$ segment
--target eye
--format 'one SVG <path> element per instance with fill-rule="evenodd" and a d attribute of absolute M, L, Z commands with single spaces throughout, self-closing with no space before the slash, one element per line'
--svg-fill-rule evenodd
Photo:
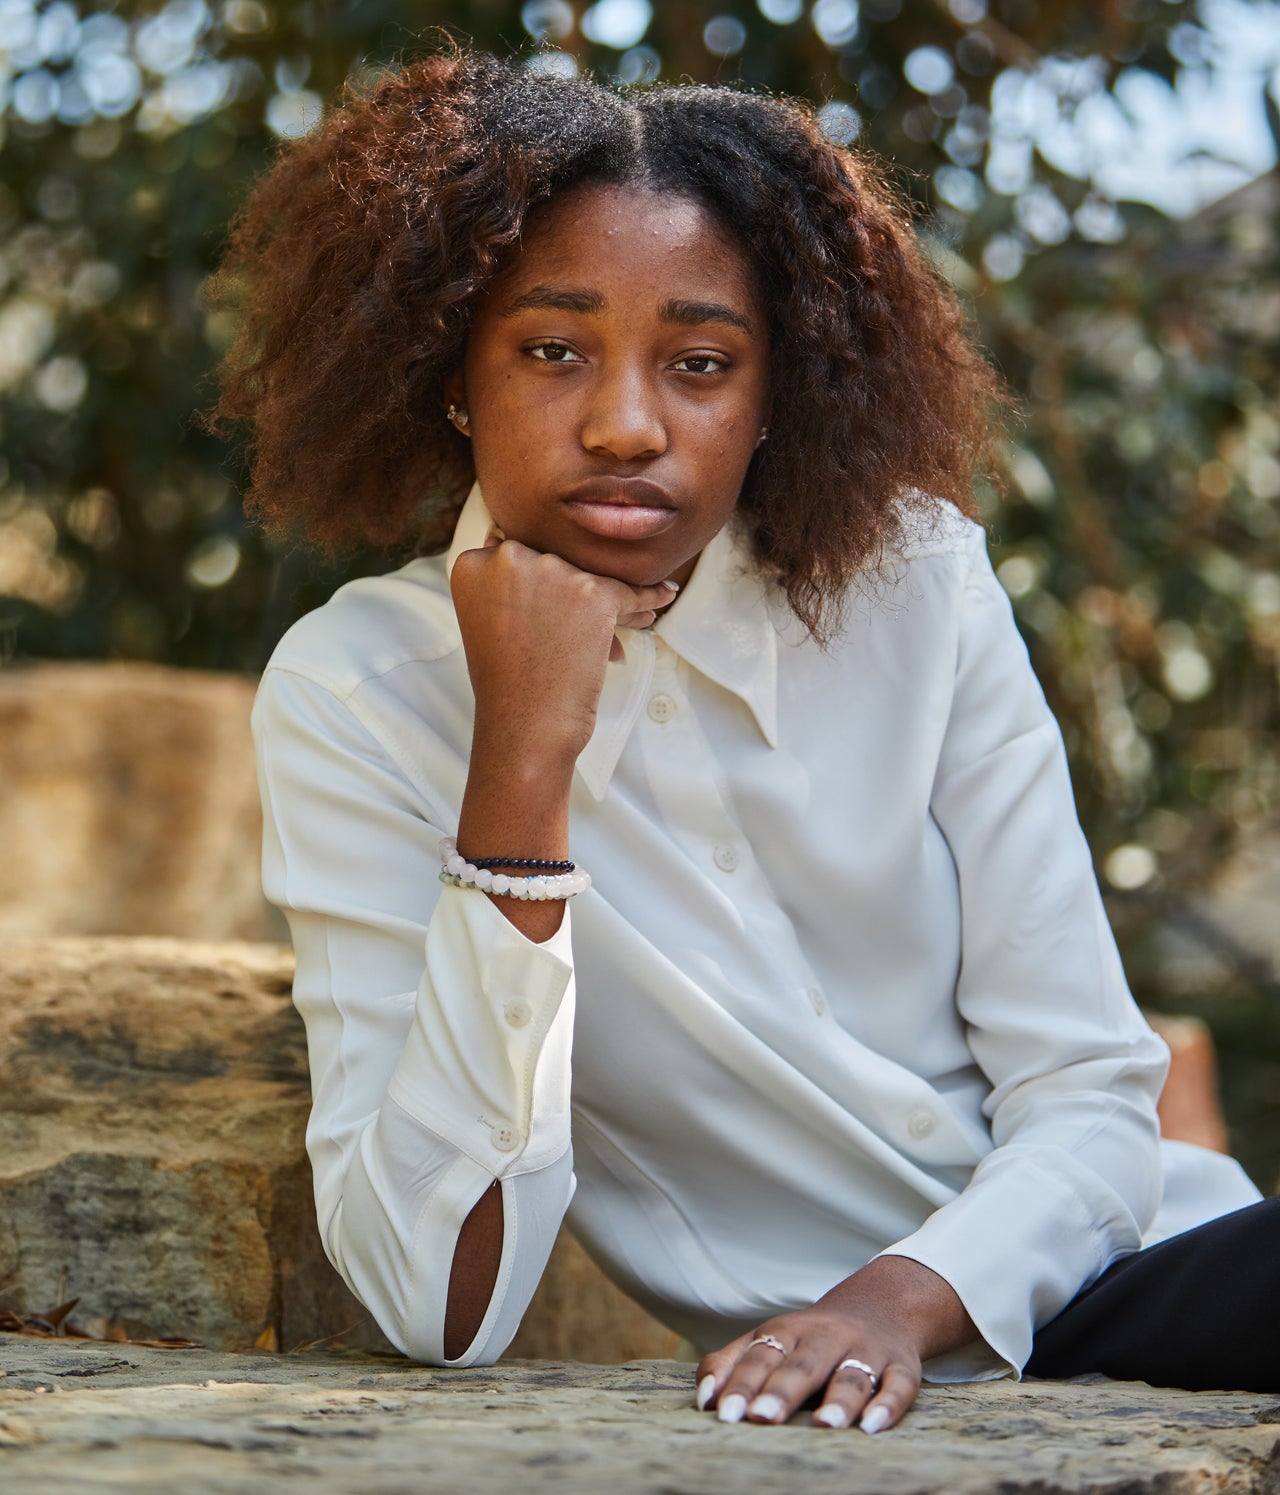
<path fill-rule="evenodd" d="M 728 368 L 728 361 L 718 356 L 707 354 L 691 354 L 681 358 L 673 365 L 677 370 L 698 375 L 720 374 Z"/>
<path fill-rule="evenodd" d="M 524 350 L 534 359 L 550 363 L 563 363 L 584 362 L 573 350 L 563 343 L 547 341 L 536 344 Z"/>

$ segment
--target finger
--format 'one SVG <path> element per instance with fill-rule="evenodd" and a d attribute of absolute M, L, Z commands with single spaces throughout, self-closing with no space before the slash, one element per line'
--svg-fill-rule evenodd
<path fill-rule="evenodd" d="M 699 1410 L 704 1410 L 715 1405 L 718 1388 L 723 1384 L 755 1335 L 747 1334 L 739 1337 L 719 1350 L 705 1355 L 698 1364 L 696 1402 Z"/>
<path fill-rule="evenodd" d="M 772 1366 L 765 1380 L 748 1404 L 746 1415 L 750 1421 L 780 1424 L 787 1421 L 801 1405 L 829 1382 L 832 1365 L 838 1351 L 828 1335 L 802 1337 L 782 1362 Z"/>
<path fill-rule="evenodd" d="M 717 1415 L 722 1422 L 737 1422 L 743 1420 L 750 1406 L 764 1390 L 777 1371 L 783 1358 L 777 1350 L 767 1345 L 752 1345 L 748 1346 L 721 1385 L 717 1397 Z M 777 1417 L 766 1417 L 759 1420 L 784 1420 L 783 1408 L 788 1416 L 796 1403 L 788 1406 L 786 1401 L 780 1398 Z"/>
<path fill-rule="evenodd" d="M 678 594 L 679 588 L 676 583 L 665 580 L 651 586 L 628 588 L 630 596 L 623 601 L 623 608 L 628 611 L 658 611 L 670 605 Z"/>
<path fill-rule="evenodd" d="M 900 1364 L 890 1364 L 884 1371 L 880 1389 L 862 1410 L 859 1426 L 864 1432 L 877 1433 L 896 1424 L 914 1402 L 920 1383 L 919 1376 Z"/>
<path fill-rule="evenodd" d="M 636 629 L 642 629 L 650 626 L 656 621 L 657 613 L 651 609 L 645 611 L 630 613 L 620 616 L 617 621 L 618 626 Z"/>
<path fill-rule="evenodd" d="M 872 1396 L 876 1386 L 867 1372 L 853 1365 L 847 1365 L 834 1371 L 828 1383 L 822 1403 L 813 1413 L 814 1424 L 834 1428 L 843 1428 L 855 1421 Z"/>

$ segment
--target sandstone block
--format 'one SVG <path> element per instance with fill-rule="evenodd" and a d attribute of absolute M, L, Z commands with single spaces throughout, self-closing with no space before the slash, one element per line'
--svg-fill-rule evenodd
<path fill-rule="evenodd" d="M 257 682 L 250 677 L 183 670 L 133 663 L 55 664 L 0 671 L 0 840 L 0 937 L 69 934 L 139 934 L 214 939 L 287 939 L 284 921 L 263 899 L 260 882 L 261 819 L 248 718 Z"/>
<path fill-rule="evenodd" d="M 310 1101 L 304 1029 L 291 1001 L 292 956 L 287 947 L 245 943 L 212 944 L 162 939 L 68 938 L 0 943 L 0 1306 L 31 1313 L 53 1308 L 64 1266 L 70 1294 L 81 1297 L 74 1319 L 92 1333 L 123 1332 L 137 1338 L 185 1337 L 222 1349 L 250 1345 L 263 1337 L 285 1349 L 338 1334 L 346 1344 L 385 1346 L 385 1341 L 325 1259 L 318 1237 L 304 1137 Z M 566 1234 L 558 1248 L 512 1352 L 607 1362 L 639 1354 L 670 1355 L 677 1340 L 610 1284 Z"/>
<path fill-rule="evenodd" d="M 1159 1112 L 1162 1136 L 1195 1143 L 1218 1152 L 1229 1152 L 1227 1131 L 1220 1100 L 1216 1055 L 1212 1036 L 1206 1024 L 1197 1018 L 1147 1013 L 1148 1022 L 1170 1047 L 1171 1061 L 1169 1073 L 1159 1101 Z"/>

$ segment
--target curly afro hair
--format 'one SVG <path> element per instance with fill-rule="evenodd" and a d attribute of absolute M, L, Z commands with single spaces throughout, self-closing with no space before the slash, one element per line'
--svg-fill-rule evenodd
<path fill-rule="evenodd" d="M 784 588 L 792 608 L 816 639 L 826 639 L 853 578 L 878 562 L 908 511 L 946 500 L 970 514 L 975 475 L 994 475 L 992 412 L 1002 399 L 996 375 L 967 335 L 957 300 L 918 246 L 905 209 L 867 158 L 831 143 L 806 104 L 727 87 L 657 85 L 623 90 L 454 48 L 407 64 L 363 92 L 351 84 L 316 132 L 286 145 L 253 185 L 232 224 L 219 268 L 205 285 L 206 303 L 236 310 L 239 330 L 219 369 L 220 398 L 200 419 L 210 432 L 245 424 L 251 477 L 245 510 L 274 537 L 287 537 L 332 558 L 368 545 L 407 556 L 444 549 L 473 476 L 468 443 L 443 419 L 445 378 L 460 367 L 477 298 L 518 249 L 524 224 L 539 204 L 579 184 L 639 182 L 695 200 L 724 226 L 752 262 L 770 318 L 771 434 L 748 470 L 735 515 L 761 571 Z"/>

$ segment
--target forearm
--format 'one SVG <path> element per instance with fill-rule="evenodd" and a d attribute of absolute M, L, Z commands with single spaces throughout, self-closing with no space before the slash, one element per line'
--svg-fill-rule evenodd
<path fill-rule="evenodd" d="M 455 1249 L 449 1281 L 444 1330 L 444 1352 L 447 1359 L 454 1360 L 462 1356 L 475 1337 L 487 1311 L 500 1266 L 503 1244 L 504 1216 L 500 1181 L 495 1180 L 473 1207 L 461 1229 Z"/>

